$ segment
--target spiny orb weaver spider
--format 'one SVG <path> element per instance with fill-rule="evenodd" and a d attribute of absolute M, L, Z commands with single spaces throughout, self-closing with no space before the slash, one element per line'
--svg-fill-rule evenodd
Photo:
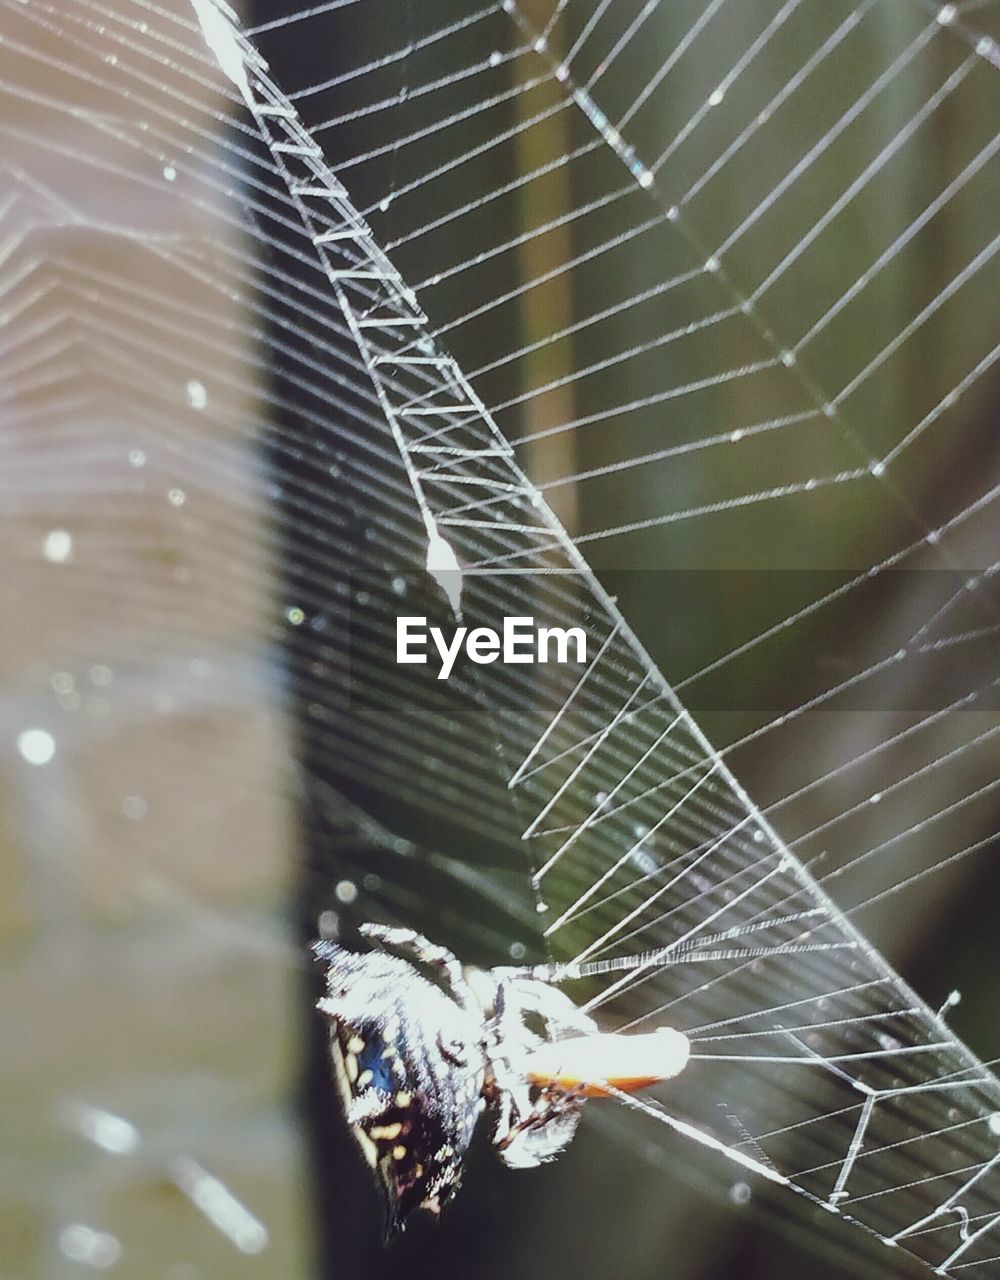
<path fill-rule="evenodd" d="M 463 1162 L 481 1113 L 487 1112 L 495 1151 L 509 1168 L 531 1168 L 556 1157 L 572 1141 L 586 1098 L 635 1091 L 678 1075 L 691 1052 L 687 1037 L 670 1027 L 642 1034 L 601 1034 L 595 1022 L 552 983 L 598 970 L 600 966 L 466 969 L 450 951 L 407 929 L 365 924 L 359 930 L 374 949 L 361 955 L 327 939 L 312 944 L 315 955 L 326 964 L 326 993 L 316 1005 L 328 1020 L 334 1074 L 351 1130 L 385 1195 L 387 1240 L 419 1207 L 438 1215 L 459 1186 Z"/>

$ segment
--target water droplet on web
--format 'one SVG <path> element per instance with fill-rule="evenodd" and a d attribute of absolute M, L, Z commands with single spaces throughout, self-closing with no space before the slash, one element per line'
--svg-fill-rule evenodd
<path fill-rule="evenodd" d="M 58 1237 L 58 1246 L 63 1255 L 71 1261 L 85 1265 L 95 1269 L 107 1269 L 115 1265 L 122 1257 L 122 1247 L 117 1238 L 109 1233 L 97 1230 L 84 1224 L 74 1223 L 63 1228 Z"/>
<path fill-rule="evenodd" d="M 130 795 L 123 800 L 121 808 L 124 816 L 129 819 L 135 821 L 141 820 L 146 815 L 148 808 L 148 803 L 144 797 L 136 795 Z"/>
<path fill-rule="evenodd" d="M 720 264 L 718 258 L 714 256 L 711 256 L 706 260 L 704 270 L 709 273 L 717 273 L 720 269 Z"/>
<path fill-rule="evenodd" d="M 163 166 L 162 175 L 165 180 L 169 182 L 175 181 L 177 177 L 177 169 L 172 165 L 168 164 Z"/>
<path fill-rule="evenodd" d="M 30 728 L 21 732 L 17 739 L 17 749 L 24 760 L 30 764 L 37 766 L 43 766 L 49 763 L 55 755 L 56 749 L 56 742 L 52 735 L 45 730 L 38 728 Z"/>
<path fill-rule="evenodd" d="M 742 1207 L 750 1203 L 752 1196 L 750 1185 L 743 1181 L 733 1184 L 730 1190 L 730 1198 L 733 1204 Z"/>
<path fill-rule="evenodd" d="M 712 107 L 720 105 L 723 101 L 725 96 L 725 90 L 720 86 L 713 91 L 709 96 L 708 103 Z"/>
<path fill-rule="evenodd" d="M 305 613 L 299 606 L 289 606 L 285 612 L 285 616 L 288 622 L 294 626 L 300 626 L 305 619 Z"/>
<path fill-rule="evenodd" d="M 540 900 L 536 905 L 536 912 L 539 914 L 546 914 L 549 910 L 548 904 Z"/>
<path fill-rule="evenodd" d="M 526 953 L 526 949 L 523 943 L 516 941 L 510 944 L 509 949 L 509 954 L 511 959 L 517 961 L 523 960 Z"/>
<path fill-rule="evenodd" d="M 186 495 L 183 489 L 176 487 L 172 487 L 168 492 L 167 496 L 170 504 L 176 507 L 182 506 L 186 499 Z"/>
<path fill-rule="evenodd" d="M 136 468 L 140 468 L 144 466 L 146 461 L 146 455 L 144 451 L 139 449 L 133 449 L 129 451 L 128 458 L 130 465 Z"/>
<path fill-rule="evenodd" d="M 58 529 L 47 533 L 43 543 L 43 554 L 46 560 L 52 563 L 65 563 L 71 558 L 73 550 L 73 538 L 66 530 Z"/>
<path fill-rule="evenodd" d="M 631 852 L 629 860 L 639 871 L 646 875 L 654 874 L 659 868 L 659 862 L 650 852 L 640 846 Z"/>
<path fill-rule="evenodd" d="M 502 58 L 500 51 L 494 50 L 489 57 L 489 65 L 494 68 L 500 65 Z"/>
<path fill-rule="evenodd" d="M 358 896 L 358 890 L 356 885 L 352 880 L 345 879 L 338 882 L 335 887 L 335 895 L 338 901 L 346 905 L 349 905 L 355 902 Z"/>
<path fill-rule="evenodd" d="M 186 392 L 188 401 L 191 407 L 198 410 L 202 410 L 207 406 L 208 400 L 207 390 L 202 382 L 192 379 L 187 382 L 186 387 Z"/>
<path fill-rule="evenodd" d="M 64 694 L 72 691 L 75 683 L 72 675 L 66 672 L 55 672 L 51 678 L 51 685 L 56 693 Z"/>
<path fill-rule="evenodd" d="M 61 1109 L 62 1119 L 67 1126 L 105 1151 L 119 1155 L 129 1154 L 139 1146 L 140 1136 L 138 1129 L 126 1119 L 109 1111 L 80 1102 L 71 1102 Z"/>

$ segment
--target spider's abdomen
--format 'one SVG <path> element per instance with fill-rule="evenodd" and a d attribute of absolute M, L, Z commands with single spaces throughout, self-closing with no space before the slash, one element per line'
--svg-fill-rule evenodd
<path fill-rule="evenodd" d="M 316 944 L 317 955 L 327 963 L 327 994 L 317 1005 L 329 1020 L 331 1059 L 338 1088 L 352 1132 L 364 1156 L 375 1173 L 385 1196 L 387 1232 L 390 1236 L 417 1207 L 439 1212 L 458 1186 L 463 1161 L 481 1111 L 484 1064 L 481 1024 L 404 960 L 378 951 L 362 955 L 350 952 L 333 943 Z"/>

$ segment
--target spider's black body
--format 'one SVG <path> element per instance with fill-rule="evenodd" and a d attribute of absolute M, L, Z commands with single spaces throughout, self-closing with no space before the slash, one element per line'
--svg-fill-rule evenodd
<path fill-rule="evenodd" d="M 459 1185 L 463 1161 L 482 1111 L 489 1112 L 494 1144 L 504 1162 L 513 1167 L 531 1167 L 557 1155 L 572 1139 L 584 1099 L 553 1085 L 529 1081 L 523 1065 L 533 1049 L 569 1033 L 588 1034 L 597 1026 L 563 994 L 518 970 L 495 969 L 486 973 L 466 973 L 451 953 L 406 930 L 366 925 L 360 930 L 377 948 L 362 955 L 325 940 L 314 945 L 316 956 L 327 965 L 327 993 L 318 1006 L 328 1019 L 334 1072 L 351 1129 L 385 1194 L 388 1237 L 420 1206 L 438 1214 Z M 526 1013 L 546 1030 L 544 1038 L 525 1024 Z M 386 952 L 385 946 L 405 954 L 408 958 Z M 437 986 L 418 965 L 441 981 Z"/>
<path fill-rule="evenodd" d="M 438 1212 L 457 1187 L 464 1157 L 484 1105 L 483 1088 L 485 1065 L 482 1020 L 476 1018 L 404 960 L 377 950 L 360 956 L 326 941 L 315 945 L 317 956 L 328 963 L 328 993 L 321 1006 L 330 1021 L 330 1043 L 335 1075 L 351 1129 L 385 1193 L 388 1236 L 401 1226 L 410 1212 L 421 1205 Z"/>

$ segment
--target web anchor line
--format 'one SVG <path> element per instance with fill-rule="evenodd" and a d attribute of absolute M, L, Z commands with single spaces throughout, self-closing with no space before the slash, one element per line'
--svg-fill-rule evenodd
<path fill-rule="evenodd" d="M 236 16 L 223 0 L 192 0 L 204 33 L 224 72 L 236 85 L 268 147 L 354 339 L 401 458 L 427 532 L 427 568 L 447 596 L 457 619 L 461 614 L 462 566 L 443 529 L 451 525 L 485 533 L 504 529 L 551 538 L 552 524 L 539 509 L 535 491 L 513 462 L 514 451 L 455 361 L 437 347 L 429 332 L 429 321 L 416 297 L 382 249 L 290 101 L 269 76 L 266 64 L 239 28 Z M 451 481 L 458 487 L 475 482 L 498 493 L 492 507 L 507 503 L 512 519 L 463 519 L 467 497 L 450 489 Z M 468 464 L 482 465 L 484 473 L 470 478 Z"/>
<path fill-rule="evenodd" d="M 995 1199 L 996 1141 L 981 1144 L 965 1181 L 926 1211 L 933 1185 L 906 1199 L 911 1184 L 889 1166 L 879 1171 L 879 1191 L 850 1194 L 857 1171 L 874 1169 L 878 1151 L 864 1149 L 885 1105 L 898 1105 L 911 1089 L 880 1084 L 897 1072 L 906 1080 L 908 1056 L 949 1049 L 937 1078 L 986 1070 L 886 965 L 791 854 L 655 667 L 559 522 L 514 461 L 514 451 L 457 363 L 438 347 L 420 302 L 387 256 L 286 95 L 277 86 L 225 0 L 191 0 L 206 41 L 256 123 L 356 345 L 402 463 L 427 535 L 427 567 L 460 619 L 464 557 L 471 573 L 486 574 L 509 558 L 511 532 L 520 537 L 522 570 L 578 573 L 606 630 L 600 653 L 526 752 L 508 785 L 538 805 L 523 839 L 547 839 L 554 833 L 540 824 L 574 817 L 578 797 L 587 794 L 586 812 L 537 874 L 573 886 L 547 933 L 569 927 L 595 890 L 617 888 L 633 864 L 660 883 L 654 892 L 576 958 L 620 945 L 679 911 L 668 891 L 685 888 L 680 936 L 659 956 L 698 951 L 709 925 L 738 940 L 749 919 L 776 933 L 743 966 L 729 963 L 741 950 L 719 957 L 728 967 L 698 989 L 725 982 L 770 958 L 796 966 L 810 995 L 803 1003 L 825 1000 L 885 978 L 916 1012 L 906 1040 L 870 1049 L 863 1014 L 827 1024 L 827 1038 L 842 1024 L 853 1029 L 854 1039 L 823 1039 L 824 1053 L 786 1061 L 824 1067 L 864 1095 L 861 1118 L 850 1132 L 832 1191 L 818 1194 L 803 1184 L 806 1173 L 774 1170 L 683 1121 L 657 1117 L 736 1162 L 856 1221 L 890 1247 L 904 1243 L 941 1275 L 968 1265 L 975 1243 L 1000 1220 L 990 1208 Z M 658 804 L 661 825 L 670 818 L 682 840 L 703 851 L 692 865 L 646 864 L 657 829 L 655 816 L 623 858 L 621 843 L 603 867 L 597 860 L 615 842 L 604 824 L 629 811 L 647 817 Z M 627 670 L 634 685 L 604 730 L 584 737 L 565 712 L 601 697 L 606 672 Z M 670 778 L 692 758 L 706 760 L 706 775 L 672 797 L 659 784 L 631 793 L 648 776 Z M 894 1203 L 894 1234 L 854 1217 L 855 1207 L 880 1195 Z M 989 1104 L 997 1111 L 996 1080 L 977 1080 L 977 1128 L 994 1135 Z M 653 960 L 615 980 L 591 1006 L 631 989 L 658 971 Z M 802 893 L 817 919 L 803 925 L 779 905 Z M 812 968 L 809 954 L 847 952 L 841 967 Z M 873 1059 L 865 1082 L 834 1065 Z M 632 153 L 619 152 L 641 187 L 649 184 L 648 170 L 631 167 Z M 919 1140 L 934 1144 L 947 1133 L 929 1122 Z M 470 485 L 495 493 L 487 502 L 469 502 Z M 960 1242 L 942 1241 L 957 1221 Z M 934 1174 L 953 1186 L 962 1173 Z"/>

